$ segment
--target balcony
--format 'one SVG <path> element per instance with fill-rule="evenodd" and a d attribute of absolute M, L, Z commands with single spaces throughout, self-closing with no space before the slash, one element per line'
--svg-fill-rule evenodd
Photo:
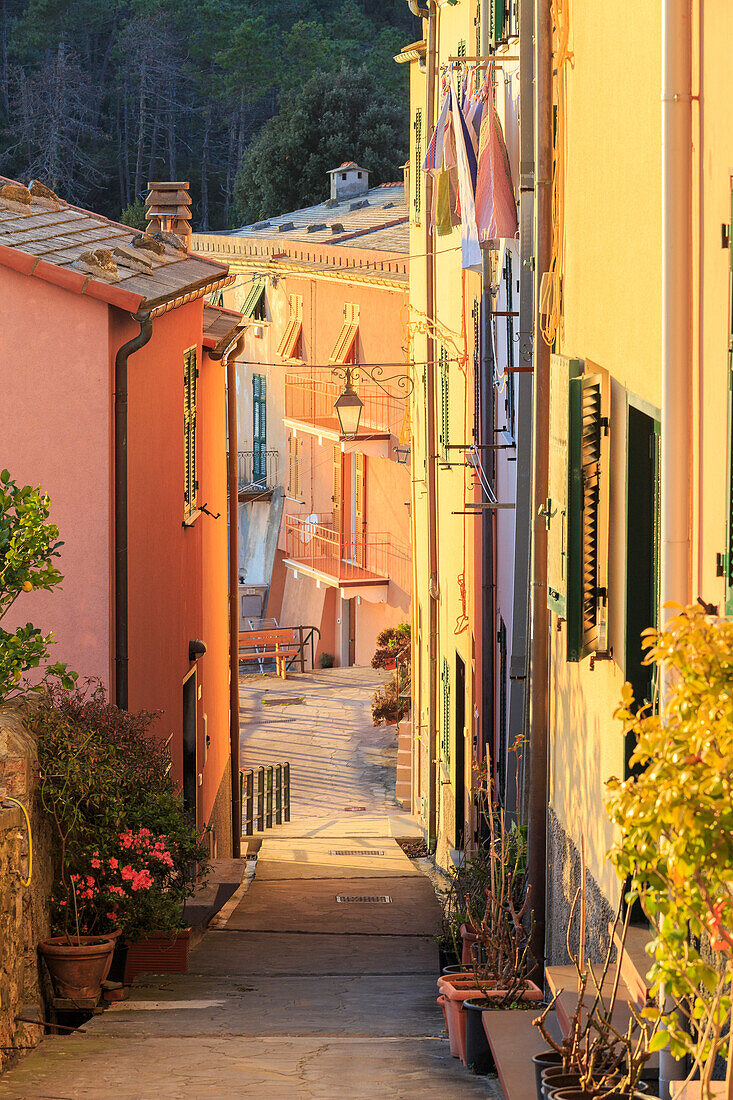
<path fill-rule="evenodd" d="M 373 602 L 382 602 L 386 600 L 387 589 L 401 555 L 393 548 L 389 534 L 366 534 L 360 537 L 341 534 L 334 526 L 334 514 L 314 514 L 307 516 L 287 516 L 285 522 L 286 554 L 285 565 L 292 570 L 306 573 L 329 586 L 339 588 L 344 599 L 359 595 Z"/>
<path fill-rule="evenodd" d="M 330 372 L 300 372 L 285 373 L 285 420 L 291 428 L 337 442 L 343 441 L 334 405 L 343 388 L 343 382 L 333 377 Z M 366 380 L 359 380 L 357 387 L 359 397 L 363 404 L 358 435 L 355 440 L 347 440 L 346 450 L 359 450 L 381 457 L 389 456 L 390 437 L 400 437 L 407 405 L 404 399 L 389 396 L 375 384 Z"/>
<path fill-rule="evenodd" d="M 244 502 L 256 499 L 271 499 L 273 488 L 278 484 L 279 454 L 278 450 L 250 450 L 238 452 L 238 490 L 239 500 Z"/>

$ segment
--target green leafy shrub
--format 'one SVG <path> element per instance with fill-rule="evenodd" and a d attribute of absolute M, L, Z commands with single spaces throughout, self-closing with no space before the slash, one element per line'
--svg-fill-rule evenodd
<path fill-rule="evenodd" d="M 635 709 L 631 685 L 624 685 L 621 705 L 616 712 L 626 733 L 635 736 L 636 746 L 630 764 L 637 771 L 624 781 L 610 780 L 608 809 L 620 835 L 609 855 L 622 879 L 629 881 L 628 902 L 638 898 L 652 928 L 650 980 L 652 996 L 663 990 L 675 1003 L 674 1013 L 646 1009 L 645 1018 L 664 1023 L 652 1041 L 652 1051 L 668 1044 L 675 1058 L 690 1053 L 700 1071 L 702 1097 L 707 1100 L 716 1056 L 725 1051 L 731 1012 L 733 928 L 733 621 L 710 618 L 703 606 L 675 607 L 677 612 L 662 631 L 645 631 L 646 664 L 664 665 L 669 685 L 661 714 Z"/>
<path fill-rule="evenodd" d="M 55 525 L 47 522 L 50 514 L 50 499 L 41 489 L 17 485 L 6 468 L 0 471 L 0 622 L 20 597 L 36 590 L 52 590 L 60 586 L 63 576 L 54 563 L 60 555 L 59 531 Z M 26 673 L 45 664 L 53 638 L 29 622 L 11 631 L 0 628 L 0 703 L 18 695 L 40 690 L 41 684 L 31 685 L 24 678 Z M 56 674 L 68 688 L 76 681 L 76 674 L 68 671 L 64 664 L 56 663 L 46 667 L 46 674 Z"/>
<path fill-rule="evenodd" d="M 91 685 L 85 690 L 66 691 L 60 686 L 49 687 L 28 720 L 38 742 L 41 803 L 50 816 L 56 839 L 57 878 L 53 901 L 57 929 L 64 934 L 72 931 L 107 932 L 119 927 L 130 940 L 155 932 L 171 932 L 184 926 L 184 901 L 194 893 L 196 878 L 206 874 L 208 856 L 170 776 L 170 751 L 149 732 L 156 715 L 146 712 L 130 713 L 108 703 L 102 687 Z"/>
<path fill-rule="evenodd" d="M 377 636 L 377 647 L 371 662 L 372 668 L 394 668 L 396 657 L 409 660 L 410 654 L 411 628 L 407 622 L 394 627 L 385 628 Z"/>
<path fill-rule="evenodd" d="M 403 675 L 398 676 L 397 672 L 373 695 L 372 710 L 373 723 L 377 725 L 390 723 L 401 720 L 409 711 L 410 707 L 409 699 L 400 698 L 401 687 L 403 679 Z"/>

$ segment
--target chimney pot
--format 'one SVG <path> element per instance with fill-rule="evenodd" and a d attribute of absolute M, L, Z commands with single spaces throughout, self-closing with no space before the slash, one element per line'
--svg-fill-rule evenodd
<path fill-rule="evenodd" d="M 191 201 L 188 181 L 157 181 L 148 183 L 148 196 L 146 202 L 146 221 L 147 233 L 152 235 L 159 232 L 175 234 L 182 239 L 188 250 L 191 240 Z"/>
<path fill-rule="evenodd" d="M 344 163 L 337 168 L 329 171 L 331 189 L 330 193 L 332 201 L 339 202 L 365 195 L 369 189 L 369 172 L 354 162 L 350 161 Z"/>

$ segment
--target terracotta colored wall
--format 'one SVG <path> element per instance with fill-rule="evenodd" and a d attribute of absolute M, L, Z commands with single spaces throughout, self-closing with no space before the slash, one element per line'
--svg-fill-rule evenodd
<path fill-rule="evenodd" d="M 59 643 L 52 648 L 53 660 L 64 660 L 83 677 L 99 677 L 107 688 L 110 682 L 110 480 L 111 474 L 108 306 L 0 267 L 0 299 L 2 303 L 0 347 L 0 468 L 6 467 L 20 484 L 40 485 L 51 496 L 51 520 L 58 525 L 64 544 L 58 566 L 66 577 L 61 591 L 23 596 L 2 624 L 7 629 L 26 620 L 55 635 Z"/>
<path fill-rule="evenodd" d="M 173 772 L 180 781 L 182 754 L 182 682 L 192 667 L 188 657 L 189 640 L 199 638 L 207 644 L 207 653 L 198 663 L 198 770 L 205 778 L 199 790 L 198 823 L 204 824 L 222 775 L 227 749 L 228 673 L 226 663 L 226 589 L 227 581 L 223 367 L 201 359 L 202 304 L 199 300 L 155 320 L 152 341 L 129 361 L 129 549 L 130 707 L 163 711 L 156 733 L 164 739 L 172 735 Z M 201 514 L 190 527 L 184 527 L 183 351 L 196 345 L 199 367 L 197 438 L 199 461 L 199 502 L 222 514 L 218 521 Z M 211 744 L 204 764 L 202 716 L 205 712 Z"/>

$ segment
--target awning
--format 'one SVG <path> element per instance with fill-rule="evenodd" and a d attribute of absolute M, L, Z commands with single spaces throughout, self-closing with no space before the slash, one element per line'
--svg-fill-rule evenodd
<path fill-rule="evenodd" d="M 302 329 L 302 319 L 295 317 L 291 317 L 277 350 L 277 355 L 287 360 L 295 359 L 299 357 L 296 353 L 299 349 L 299 345 Z"/>
<path fill-rule="evenodd" d="M 251 285 L 241 308 L 241 312 L 244 317 L 251 318 L 259 306 L 265 291 L 265 281 L 257 278 Z"/>

